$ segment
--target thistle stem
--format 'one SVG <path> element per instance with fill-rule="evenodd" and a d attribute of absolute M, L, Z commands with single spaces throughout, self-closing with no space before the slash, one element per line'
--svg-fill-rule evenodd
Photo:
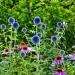
<path fill-rule="evenodd" d="M 16 43 L 16 39 L 17 33 L 17 29 L 15 29 L 15 35 L 14 46 L 15 48 Z"/>
<path fill-rule="evenodd" d="M 31 46 L 31 45 L 28 40 L 28 38 L 29 37 L 25 36 L 29 45 Z"/>
<path fill-rule="evenodd" d="M 37 74 L 39 70 L 39 56 L 38 45 L 36 44 L 37 56 L 37 63 L 38 61 L 37 66 Z M 36 26 L 36 34 L 37 32 L 37 24 Z"/>
<path fill-rule="evenodd" d="M 12 48 L 12 35 L 13 31 L 12 30 L 12 26 L 11 29 L 11 50 Z"/>
<path fill-rule="evenodd" d="M 5 39 L 6 45 L 6 49 L 7 47 L 7 36 Z"/>

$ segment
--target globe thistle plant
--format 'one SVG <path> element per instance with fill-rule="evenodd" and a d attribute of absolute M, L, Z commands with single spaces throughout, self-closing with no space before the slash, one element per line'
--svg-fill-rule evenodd
<path fill-rule="evenodd" d="M 44 24 L 41 25 L 42 28 L 40 29 L 45 30 L 46 29 L 46 25 Z"/>
<path fill-rule="evenodd" d="M 34 45 L 38 44 L 39 42 L 40 44 L 40 37 L 36 35 L 34 35 L 31 40 Z"/>
<path fill-rule="evenodd" d="M 13 29 L 14 28 L 15 29 L 19 28 L 19 23 L 15 22 L 12 24 Z"/>
<path fill-rule="evenodd" d="M 26 28 L 22 28 L 22 32 L 24 33 L 28 30 Z"/>
<path fill-rule="evenodd" d="M 33 21 L 35 25 L 36 24 L 37 25 L 41 23 L 41 18 L 38 16 L 36 16 Z"/>
<path fill-rule="evenodd" d="M 3 25 L 2 23 L 1 28 L 3 31 L 6 29 L 6 25 L 4 24 Z"/>
<path fill-rule="evenodd" d="M 35 34 L 41 38 L 42 38 L 42 33 L 39 32 Z"/>
<path fill-rule="evenodd" d="M 65 51 L 64 50 L 60 50 L 60 54 L 63 55 L 65 54 Z"/>
<path fill-rule="evenodd" d="M 60 28 L 62 27 L 62 22 L 57 22 L 57 27 Z"/>
<path fill-rule="evenodd" d="M 56 42 L 57 38 L 57 36 L 55 35 L 53 36 L 51 36 L 51 42 Z"/>
<path fill-rule="evenodd" d="M 11 25 L 12 24 L 15 22 L 15 19 L 12 17 L 9 17 L 8 21 Z"/>

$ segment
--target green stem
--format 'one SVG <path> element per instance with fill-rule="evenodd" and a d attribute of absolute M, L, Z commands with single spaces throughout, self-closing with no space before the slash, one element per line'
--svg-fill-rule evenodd
<path fill-rule="evenodd" d="M 7 36 L 5 39 L 6 45 L 6 49 L 7 47 Z"/>
<path fill-rule="evenodd" d="M 36 26 L 36 34 L 37 32 L 37 24 Z"/>
<path fill-rule="evenodd" d="M 11 43 L 10 41 L 11 45 L 11 50 L 12 48 L 12 35 L 13 31 L 12 30 L 12 26 L 11 28 Z"/>
<path fill-rule="evenodd" d="M 37 63 L 38 61 L 37 66 L 37 73 L 38 73 L 39 69 L 39 56 L 38 45 L 36 44 L 37 56 Z M 37 24 L 36 26 L 36 34 L 37 32 Z M 37 74 L 37 75 L 38 75 L 38 74 Z"/>
<path fill-rule="evenodd" d="M 28 40 L 28 38 L 29 37 L 25 36 L 29 45 L 31 46 L 31 45 Z"/>
<path fill-rule="evenodd" d="M 16 39 L 17 33 L 17 29 L 15 29 L 15 35 L 14 46 L 16 45 Z"/>
<path fill-rule="evenodd" d="M 39 54 L 38 49 L 38 45 L 36 45 L 37 55 L 37 73 L 39 70 Z"/>

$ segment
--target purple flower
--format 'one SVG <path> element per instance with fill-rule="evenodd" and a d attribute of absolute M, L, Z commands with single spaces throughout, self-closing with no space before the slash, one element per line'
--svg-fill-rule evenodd
<path fill-rule="evenodd" d="M 67 55 L 63 58 L 68 59 L 72 58 L 72 56 L 70 53 L 69 55 Z"/>
<path fill-rule="evenodd" d="M 36 35 L 34 35 L 31 40 L 34 45 L 38 44 L 40 41 L 40 37 Z"/>
<path fill-rule="evenodd" d="M 21 51 L 23 53 L 26 55 L 27 54 L 30 52 L 31 48 L 27 46 L 22 46 Z"/>
<path fill-rule="evenodd" d="M 15 22 L 12 24 L 13 29 L 14 28 L 15 29 L 19 28 L 19 23 Z"/>
<path fill-rule="evenodd" d="M 6 48 L 5 48 L 2 53 L 4 55 L 8 55 L 13 52 L 10 51 Z"/>
<path fill-rule="evenodd" d="M 71 54 L 68 56 L 69 60 L 71 60 L 75 61 L 75 54 Z"/>
<path fill-rule="evenodd" d="M 58 65 L 63 63 L 64 62 L 64 58 L 59 55 L 58 55 L 52 63 L 53 64 L 54 64 Z"/>
<path fill-rule="evenodd" d="M 62 68 L 58 68 L 57 71 L 54 72 L 55 75 L 67 75 L 67 74 Z"/>
<path fill-rule="evenodd" d="M 57 22 L 57 27 L 61 28 L 62 26 L 62 22 Z"/>
<path fill-rule="evenodd" d="M 12 17 L 9 17 L 8 21 L 11 25 L 12 24 L 15 22 L 15 19 Z"/>
<path fill-rule="evenodd" d="M 33 21 L 35 25 L 36 23 L 37 25 L 41 23 L 41 20 L 39 16 L 36 16 Z"/>

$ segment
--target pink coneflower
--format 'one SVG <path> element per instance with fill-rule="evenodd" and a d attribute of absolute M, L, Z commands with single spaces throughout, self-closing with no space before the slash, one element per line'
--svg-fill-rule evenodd
<path fill-rule="evenodd" d="M 70 59 L 71 60 L 75 61 L 75 55 L 74 53 Z"/>
<path fill-rule="evenodd" d="M 11 52 L 6 48 L 5 48 L 2 53 L 4 55 L 9 55 Z"/>
<path fill-rule="evenodd" d="M 75 61 L 75 50 L 72 55 L 71 53 L 70 61 L 71 60 Z"/>
<path fill-rule="evenodd" d="M 27 46 L 22 46 L 21 51 L 23 52 L 21 53 L 28 54 L 30 52 L 31 48 Z"/>
<path fill-rule="evenodd" d="M 21 49 L 28 43 L 26 42 L 20 42 L 20 44 L 19 48 Z"/>
<path fill-rule="evenodd" d="M 20 42 L 20 45 L 25 45 L 27 43 L 23 42 Z"/>
<path fill-rule="evenodd" d="M 62 68 L 58 68 L 57 71 L 54 72 L 55 75 L 67 75 L 67 74 Z"/>
<path fill-rule="evenodd" d="M 63 56 L 62 58 L 59 54 L 52 63 L 53 64 L 57 64 L 55 65 L 62 64 L 64 61 Z"/>
<path fill-rule="evenodd" d="M 73 52 L 73 53 L 65 56 L 65 58 L 70 60 L 75 61 L 75 52 Z"/>

